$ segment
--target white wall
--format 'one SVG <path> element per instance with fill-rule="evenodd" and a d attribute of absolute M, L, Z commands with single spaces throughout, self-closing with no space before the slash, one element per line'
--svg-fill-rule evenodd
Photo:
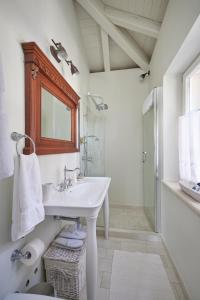
<path fill-rule="evenodd" d="M 162 213 L 162 225 L 163 231 L 162 233 L 164 241 L 167 246 L 168 250 L 175 265 L 183 281 L 186 290 L 191 300 L 199 300 L 200 296 L 199 277 L 200 279 L 200 241 L 199 237 L 200 225 L 200 216 L 185 204 L 183 200 L 176 195 L 167 187 L 163 186 Z"/>
<path fill-rule="evenodd" d="M 24 59 L 22 49 L 20 43 L 23 42 L 35 41 L 81 97 L 88 91 L 88 69 L 82 46 L 82 42 L 74 8 L 72 0 L 42 0 L 38 1 L 24 0 L 8 1 L 0 0 L 0 33 L 1 39 L 0 52 L 2 57 L 6 88 L 6 104 L 9 117 L 10 127 L 10 131 L 17 131 L 23 133 L 25 124 L 24 113 Z M 32 271 L 32 268 L 23 267 L 20 263 L 11 264 L 10 260 L 10 256 L 13 250 L 17 248 L 21 248 L 29 240 L 36 236 L 45 241 L 47 246 L 59 228 L 59 224 L 49 217 L 43 223 L 39 225 L 35 231 L 26 238 L 13 244 L 10 239 L 12 198 L 12 193 L 13 183 L 12 178 L 0 181 L 0 267 L 1 271 L 0 280 L 0 299 L 3 299 L 6 293 L 17 290 L 24 287 L 25 283 Z M 66 163 L 69 168 L 73 168 L 79 164 L 79 153 L 74 154 L 49 155 L 39 157 L 43 182 L 56 182 L 60 181 L 63 175 L 63 168 Z M 80 71 L 80 76 L 76 77 L 71 76 L 69 68 L 65 63 L 58 65 L 55 60 L 51 57 L 49 49 L 51 42 L 51 38 L 62 42 L 70 57 L 73 61 Z M 14 142 L 13 144 L 13 155 L 16 155 Z M 36 276 L 30 280 L 36 281 L 39 275 Z"/>
<path fill-rule="evenodd" d="M 183 102 L 182 95 L 182 75 L 187 67 L 191 64 L 199 52 L 200 48 L 199 36 L 200 32 L 200 18 L 197 19 L 200 13 L 200 0 L 170 0 L 168 6 L 157 44 L 152 59 L 150 66 L 151 70 L 151 86 L 163 85 L 163 179 L 169 181 L 178 181 L 178 116 L 181 115 Z M 200 245 L 198 238 L 198 234 L 200 230 L 200 219 L 195 212 L 185 205 L 181 199 L 166 187 L 162 185 L 162 200 L 161 204 L 162 210 L 161 218 L 162 226 L 162 236 L 191 300 L 198 300 L 200 295 L 199 276 L 200 265 L 199 261 Z"/>
<path fill-rule="evenodd" d="M 151 75 L 151 87 L 163 85 L 162 84 L 163 77 L 183 43 L 184 40 L 188 34 L 192 27 L 200 12 L 200 0 L 169 0 L 168 6 L 166 12 L 156 45 L 151 61 L 150 65 Z"/>
<path fill-rule="evenodd" d="M 181 76 L 175 75 L 164 76 L 163 87 L 163 177 L 165 180 L 178 181 L 179 175 L 178 140 L 178 118 L 180 115 L 182 84 Z"/>
<path fill-rule="evenodd" d="M 148 81 L 140 82 L 139 77 L 141 70 L 139 69 L 131 69 L 129 70 L 114 71 L 106 73 L 100 73 L 90 74 L 90 92 L 96 94 L 100 95 L 104 98 L 104 102 L 108 104 L 109 109 L 105 113 L 105 174 L 112 178 L 110 190 L 110 200 L 111 204 L 115 204 L 135 206 L 143 206 L 142 183 L 142 104 L 148 92 Z"/>

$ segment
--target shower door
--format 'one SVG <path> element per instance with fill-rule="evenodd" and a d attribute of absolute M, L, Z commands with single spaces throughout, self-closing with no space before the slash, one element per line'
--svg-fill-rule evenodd
<path fill-rule="evenodd" d="M 98 111 L 90 115 L 88 115 L 88 123 L 86 139 L 87 139 L 85 146 L 86 159 L 85 161 L 86 165 L 85 174 L 87 176 L 91 176 L 98 177 L 105 176 L 105 140 L 104 133 L 105 135 L 104 128 L 104 113 L 102 112 L 98 112 Z"/>
<path fill-rule="evenodd" d="M 89 99 L 87 100 L 84 118 L 84 122 L 83 135 L 81 149 L 81 159 L 82 173 L 86 176 L 95 176 L 93 177 L 105 176 L 105 115 L 103 110 L 98 110 L 92 101 Z"/>
<path fill-rule="evenodd" d="M 158 120 L 157 99 L 157 94 L 158 92 L 155 88 L 153 95 L 153 104 L 151 108 L 144 114 L 143 119 L 143 160 L 142 158 L 143 164 L 143 191 L 144 209 L 147 217 L 152 226 L 153 230 L 157 232 L 160 230 L 160 205 L 159 200 L 160 202 L 159 191 L 159 180 L 158 176 L 159 172 L 158 165 Z"/>

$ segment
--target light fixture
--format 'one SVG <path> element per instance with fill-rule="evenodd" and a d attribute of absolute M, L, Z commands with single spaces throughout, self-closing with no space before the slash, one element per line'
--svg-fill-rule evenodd
<path fill-rule="evenodd" d="M 140 81 L 141 79 L 142 81 L 148 77 L 150 76 L 150 69 L 148 72 L 144 73 L 139 76 L 140 77 Z"/>
<path fill-rule="evenodd" d="M 52 38 L 52 41 L 55 46 L 55 47 L 51 45 L 50 47 L 50 51 L 52 55 L 56 60 L 59 64 L 63 59 L 70 67 L 71 73 L 73 75 L 78 75 L 79 73 L 78 69 L 77 68 L 73 63 L 72 60 L 67 60 L 68 56 L 68 55 L 65 49 L 60 42 L 56 43 Z"/>
<path fill-rule="evenodd" d="M 79 74 L 79 70 L 77 68 L 72 62 L 71 60 L 69 61 L 65 59 L 66 63 L 69 65 L 70 65 L 72 75 L 78 75 Z"/>

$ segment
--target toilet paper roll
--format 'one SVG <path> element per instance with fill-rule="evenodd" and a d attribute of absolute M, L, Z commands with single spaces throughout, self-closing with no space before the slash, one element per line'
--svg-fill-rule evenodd
<path fill-rule="evenodd" d="M 27 254 L 27 257 L 29 258 L 22 258 L 21 261 L 24 265 L 30 266 L 34 264 L 37 260 L 39 258 L 40 258 L 43 253 L 45 249 L 45 245 L 44 242 L 39 239 L 35 239 L 30 242 L 21 250 L 23 255 Z"/>

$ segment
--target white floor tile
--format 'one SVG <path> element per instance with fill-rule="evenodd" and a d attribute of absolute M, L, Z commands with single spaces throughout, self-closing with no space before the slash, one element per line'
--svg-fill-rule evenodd
<path fill-rule="evenodd" d="M 112 270 L 112 259 L 101 258 L 99 259 L 98 268 L 100 272 L 102 271 L 107 272 L 111 272 Z"/>
<path fill-rule="evenodd" d="M 114 228 L 132 230 L 139 230 L 152 231 L 152 228 L 146 216 L 142 207 L 113 207 L 111 205 L 110 210 L 110 227 Z M 97 222 L 98 226 L 103 226 L 103 219 L 102 210 L 99 215 L 98 220 Z"/>
<path fill-rule="evenodd" d="M 109 300 L 109 290 L 107 289 L 102 288 L 98 288 L 97 293 L 97 300 Z"/>
<path fill-rule="evenodd" d="M 133 291 L 132 289 L 126 290 L 126 296 L 118 291 L 112 289 L 110 300 L 158 300 L 186 300 L 184 295 L 183 290 L 174 270 L 170 260 L 165 252 L 163 245 L 158 235 L 152 238 L 152 233 L 146 233 L 145 238 L 142 234 L 140 240 L 140 234 L 135 235 L 136 239 L 129 239 L 111 238 L 107 241 L 102 237 L 98 239 L 99 274 L 98 279 L 98 295 L 97 300 L 109 300 L 109 296 L 111 284 L 111 272 L 116 275 L 118 273 L 123 273 L 122 269 L 123 263 L 117 273 L 113 268 L 113 255 L 116 250 L 121 250 L 125 251 L 129 254 L 138 252 L 150 254 L 149 261 L 145 261 L 142 259 L 145 269 L 145 274 L 142 274 L 138 269 L 136 278 L 131 274 L 126 274 L 119 280 L 118 285 L 122 289 L 126 282 L 131 281 L 131 287 L 135 286 L 132 281 L 137 282 L 137 289 Z M 163 287 L 163 281 L 158 285 L 156 282 L 162 277 L 159 270 L 157 268 L 157 264 L 162 265 L 166 272 L 172 289 L 172 295 L 168 295 L 168 292 L 165 291 Z M 146 289 L 140 286 L 141 280 L 145 281 Z M 152 284 L 151 280 L 152 276 L 156 278 Z M 151 268 L 147 265 L 151 263 L 154 265 Z M 158 255 L 161 259 L 159 260 L 155 259 Z M 159 287 L 163 288 L 161 293 Z M 83 300 L 87 300 L 84 297 Z"/>
<path fill-rule="evenodd" d="M 103 272 L 102 277 L 101 283 L 100 286 L 102 288 L 110 289 L 111 279 L 111 272 Z"/>

